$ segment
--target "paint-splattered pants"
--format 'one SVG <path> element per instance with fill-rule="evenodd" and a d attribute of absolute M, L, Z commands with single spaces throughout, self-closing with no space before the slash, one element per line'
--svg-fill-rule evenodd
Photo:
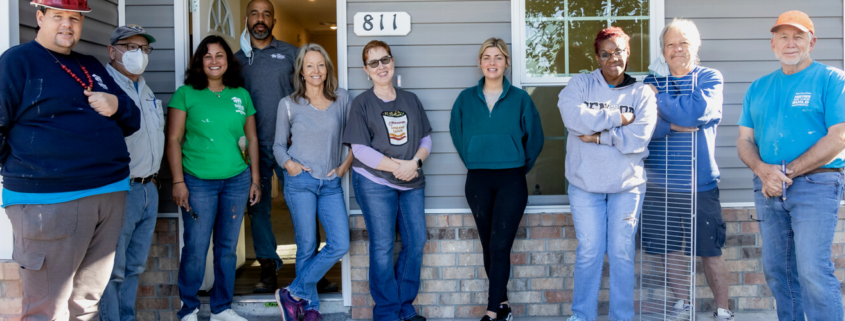
<path fill-rule="evenodd" d="M 20 272 L 23 294 L 21 320 L 99 320 L 98 302 L 109 280 L 114 262 L 114 255 L 124 218 L 126 192 L 122 191 L 90 196 L 75 200 L 56 204 L 34 205 L 14 205 L 6 207 L 6 212 L 12 224 L 14 239 L 13 259 L 21 266 Z"/>
<path fill-rule="evenodd" d="M 599 291 L 603 272 L 604 253 L 608 254 L 609 264 L 610 303 L 609 318 L 616 321 L 631 320 L 634 316 L 634 302 L 633 298 L 635 281 L 634 259 L 635 255 L 635 239 L 638 221 L 643 202 L 643 194 L 636 191 L 610 194 L 586 192 L 573 185 L 569 186 L 569 194 L 572 213 L 577 238 L 579 242 L 577 247 L 574 282 L 574 296 L 572 308 L 573 314 L 580 320 L 591 321 L 596 319 L 597 315 Z"/>
<path fill-rule="evenodd" d="M 184 305 L 177 315 L 180 319 L 201 305 L 197 294 L 203 282 L 205 274 L 207 255 L 211 239 L 213 246 L 213 258 L 214 280 L 210 293 L 210 307 L 212 313 L 217 314 L 230 308 L 232 303 L 237 259 L 236 248 L 248 198 L 251 180 L 250 170 L 248 168 L 241 173 L 228 179 L 210 180 L 200 179 L 188 174 L 184 174 L 186 185 L 189 191 L 189 200 L 191 211 L 181 208 L 184 227 L 184 247 L 182 251 L 178 280 L 179 294 Z"/>

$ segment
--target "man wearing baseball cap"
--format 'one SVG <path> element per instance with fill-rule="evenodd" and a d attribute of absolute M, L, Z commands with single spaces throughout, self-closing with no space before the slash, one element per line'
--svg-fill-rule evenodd
<path fill-rule="evenodd" d="M 831 248 L 838 219 L 839 206 L 845 185 L 842 170 L 845 165 L 845 72 L 812 60 L 810 56 L 816 42 L 814 26 L 810 18 L 802 12 L 790 11 L 781 15 L 772 29 L 771 48 L 781 64 L 780 69 L 753 82 L 746 93 L 739 122 L 740 130 L 737 145 L 740 158 L 755 174 L 753 181 L 756 213 L 763 244 L 762 257 L 765 278 L 776 301 L 779 320 L 811 320 L 843 320 L 843 311 L 839 280 L 833 274 L 834 266 L 831 260 Z"/>
<path fill-rule="evenodd" d="M 4 74 L 0 79 L 0 164 L 3 181 L 2 204 L 12 224 L 14 239 L 13 259 L 19 264 L 23 295 L 21 309 L 21 320 L 98 320 L 98 300 L 107 284 L 112 268 L 115 250 L 125 210 L 126 192 L 129 188 L 129 155 L 124 138 L 140 128 L 139 111 L 130 98 L 125 95 L 96 58 L 71 51 L 80 40 L 84 18 L 81 12 L 90 12 L 86 0 L 33 0 L 31 4 L 37 6 L 36 19 L 40 29 L 33 41 L 11 48 L 0 57 L 0 69 Z"/>
<path fill-rule="evenodd" d="M 141 119 L 141 129 L 125 139 L 130 156 L 130 188 L 126 197 L 126 209 L 123 226 L 118 241 L 111 278 L 100 302 L 100 315 L 102 320 L 135 321 L 135 302 L 140 274 L 144 271 L 152 239 L 157 217 L 159 200 L 157 176 L 163 155 L 164 145 L 164 115 L 161 100 L 156 99 L 152 91 L 147 85 L 142 75 L 148 63 L 148 56 L 153 49 L 150 44 L 155 42 L 155 38 L 149 35 L 142 27 L 135 25 L 117 27 L 110 37 L 109 55 L 111 60 L 106 69 L 115 82 L 133 101 L 139 108 Z"/>

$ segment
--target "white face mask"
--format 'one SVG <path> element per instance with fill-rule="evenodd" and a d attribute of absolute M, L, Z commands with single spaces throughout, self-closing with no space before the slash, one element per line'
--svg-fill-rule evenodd
<path fill-rule="evenodd" d="M 659 55 L 659 57 L 652 62 L 648 68 L 655 76 L 660 77 L 669 77 L 670 73 L 669 67 L 663 55 Z"/>
<path fill-rule="evenodd" d="M 252 53 L 251 41 L 247 26 L 246 25 L 246 18 L 245 21 L 245 25 L 244 29 L 240 38 L 240 44 L 241 48 L 245 55 L 248 58 L 252 56 L 253 52 Z"/>
<path fill-rule="evenodd" d="M 124 66 L 127 71 L 128 72 L 135 75 L 141 75 L 144 71 L 148 63 L 148 55 L 140 49 L 134 51 L 120 52 L 123 54 L 122 58 L 123 62 L 117 62 Z"/>

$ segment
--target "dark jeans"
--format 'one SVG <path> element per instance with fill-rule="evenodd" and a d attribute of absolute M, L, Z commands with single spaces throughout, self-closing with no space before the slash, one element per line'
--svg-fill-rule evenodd
<path fill-rule="evenodd" d="M 500 303 L 507 300 L 507 286 L 511 266 L 510 253 L 519 225 L 524 213 L 528 198 L 525 172 L 524 168 L 515 168 L 500 170 L 489 170 L 485 169 L 469 170 L 465 186 L 465 194 L 476 223 L 483 251 L 484 266 L 489 282 L 487 311 L 497 312 Z"/>
<path fill-rule="evenodd" d="M 185 183 L 189 191 L 189 200 L 191 211 L 182 208 L 184 231 L 183 237 L 184 241 L 178 278 L 179 295 L 183 305 L 178 314 L 180 319 L 200 307 L 200 301 L 197 294 L 203 282 L 209 243 L 213 233 L 213 246 L 214 282 L 210 294 L 210 308 L 212 313 L 217 314 L 230 308 L 233 296 L 237 257 L 236 248 L 245 209 L 248 201 L 251 178 L 250 170 L 246 169 L 241 173 L 228 179 L 210 180 L 200 179 L 188 174 L 184 174 Z"/>
<path fill-rule="evenodd" d="M 277 243 L 272 228 L 271 216 L 272 188 L 272 181 L 274 170 L 278 177 L 282 186 L 284 186 L 283 170 L 274 158 L 271 146 L 262 146 L 258 149 L 260 154 L 259 161 L 259 166 L 261 190 L 262 197 L 258 203 L 247 208 L 247 212 L 250 218 L 254 249 L 256 254 L 256 258 L 265 258 L 275 260 L 277 269 L 281 269 L 282 261 L 276 251 L 277 247 Z"/>
<path fill-rule="evenodd" d="M 417 314 L 412 304 L 416 297 L 420 287 L 420 279 L 423 251 L 427 237 L 424 208 L 424 188 L 403 191 L 375 183 L 354 171 L 351 172 L 356 199 L 362 210 L 369 237 L 369 289 L 374 301 L 373 321 L 396 321 L 409 319 Z M 401 250 L 395 264 L 393 256 L 396 237 L 397 221 L 402 244 Z"/>

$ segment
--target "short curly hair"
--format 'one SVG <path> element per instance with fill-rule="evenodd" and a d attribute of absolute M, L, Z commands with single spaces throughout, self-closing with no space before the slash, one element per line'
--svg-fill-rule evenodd
<path fill-rule="evenodd" d="M 594 43 L 594 47 L 596 55 L 598 55 L 600 50 L 600 43 L 605 40 L 613 38 L 619 37 L 625 40 L 626 45 L 630 50 L 630 36 L 625 33 L 621 28 L 617 27 L 609 27 L 598 32 Z"/>

